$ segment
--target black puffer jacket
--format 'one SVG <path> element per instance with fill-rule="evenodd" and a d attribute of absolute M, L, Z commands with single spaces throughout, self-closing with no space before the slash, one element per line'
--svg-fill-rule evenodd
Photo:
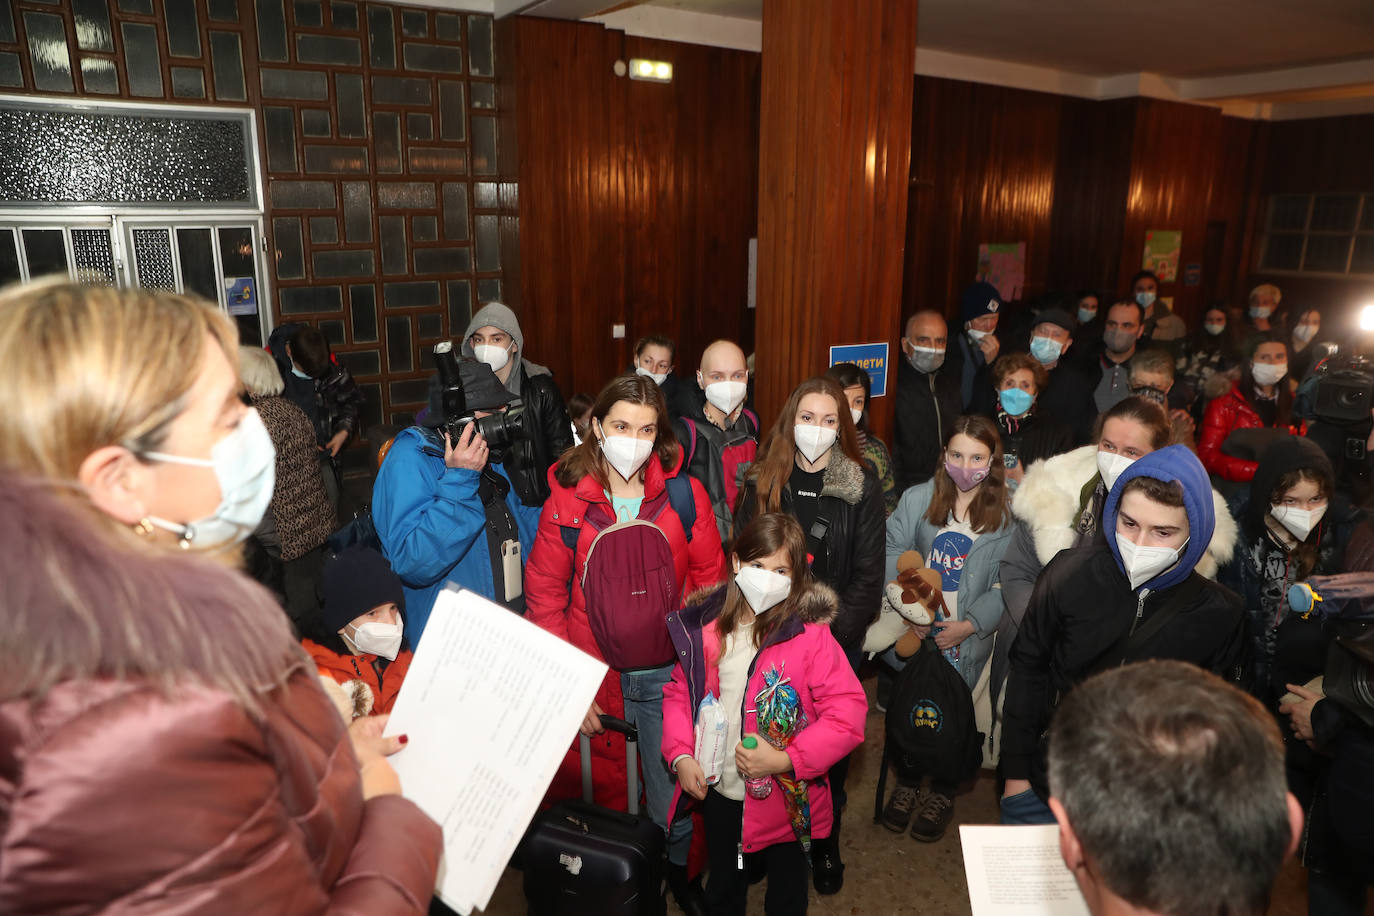
<path fill-rule="evenodd" d="M 833 634 L 852 661 L 859 651 L 867 628 L 878 615 L 884 580 L 886 521 L 881 485 L 872 469 L 855 462 L 836 449 L 824 471 L 820 513 L 831 522 L 824 545 L 824 556 L 815 557 L 813 568 L 818 578 L 835 590 L 839 599 L 839 610 L 832 627 Z M 736 537 L 756 514 L 756 481 L 751 477 L 746 478 L 734 519 Z M 792 513 L 790 485 L 784 485 L 779 510 Z"/>
<path fill-rule="evenodd" d="M 1045 568 L 1037 582 L 1018 635 L 1012 647 L 1003 719 L 1001 765 L 1006 779 L 1029 779 L 1040 798 L 1049 796 L 1042 739 L 1059 699 L 1077 684 L 1098 671 L 1121 664 L 1122 656 L 1113 651 L 1139 615 L 1142 626 L 1181 589 L 1187 590 L 1182 611 L 1171 622 L 1129 653 L 1127 660 L 1172 659 L 1190 662 L 1235 682 L 1244 668 L 1247 644 L 1244 615 L 1239 598 L 1229 590 L 1192 572 L 1181 584 L 1136 598 L 1108 545 L 1061 551 Z"/>

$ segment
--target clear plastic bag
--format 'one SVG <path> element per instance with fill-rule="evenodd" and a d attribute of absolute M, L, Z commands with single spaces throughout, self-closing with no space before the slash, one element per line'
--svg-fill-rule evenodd
<path fill-rule="evenodd" d="M 704 771 L 706 785 L 715 785 L 720 779 L 726 761 L 728 720 L 725 711 L 715 696 L 709 690 L 700 703 L 695 726 L 695 750 L 694 757 Z"/>

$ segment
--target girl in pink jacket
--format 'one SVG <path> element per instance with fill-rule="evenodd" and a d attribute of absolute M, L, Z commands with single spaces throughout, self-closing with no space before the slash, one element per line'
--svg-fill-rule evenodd
<path fill-rule="evenodd" d="M 708 857 L 707 901 L 713 913 L 744 913 L 748 884 L 745 855 L 757 853 L 770 876 L 764 906 L 768 914 L 806 913 L 810 843 L 830 835 L 832 812 L 826 775 L 831 766 L 862 743 L 868 701 L 829 626 L 838 605 L 834 591 L 813 579 L 808 568 L 805 539 L 799 523 L 789 514 L 767 513 L 756 517 L 738 538 L 731 559 L 735 577 L 726 584 L 693 596 L 687 607 L 667 618 L 679 661 L 670 683 L 664 687 L 662 753 L 678 780 L 672 810 L 675 817 L 685 816 L 693 801 L 702 802 Z M 707 693 L 718 699 L 727 721 L 727 751 L 719 777 L 708 786 L 695 746 L 694 724 Z"/>

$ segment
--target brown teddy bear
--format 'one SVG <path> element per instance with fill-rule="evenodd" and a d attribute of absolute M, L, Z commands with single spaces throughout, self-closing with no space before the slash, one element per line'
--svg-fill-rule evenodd
<path fill-rule="evenodd" d="M 897 564 L 898 573 L 896 578 L 886 584 L 879 618 L 869 628 L 866 634 L 863 650 L 869 653 L 881 652 L 897 642 L 899 655 L 909 656 L 919 648 L 919 639 L 911 627 L 930 625 L 939 613 L 948 614 L 941 590 L 941 577 L 939 572 L 926 566 L 919 552 L 909 549 L 899 557 Z"/>

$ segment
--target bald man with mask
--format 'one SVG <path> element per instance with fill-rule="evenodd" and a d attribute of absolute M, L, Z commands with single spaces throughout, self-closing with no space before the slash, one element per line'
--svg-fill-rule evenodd
<path fill-rule="evenodd" d="M 695 380 L 704 397 L 674 421 L 675 432 L 684 452 L 683 468 L 703 484 L 711 498 L 718 528 L 723 541 L 729 536 L 735 500 L 743 471 L 755 459 L 759 434 L 759 419 L 746 405 L 749 376 L 744 351 L 732 341 L 718 340 L 709 345 L 703 353 Z"/>

